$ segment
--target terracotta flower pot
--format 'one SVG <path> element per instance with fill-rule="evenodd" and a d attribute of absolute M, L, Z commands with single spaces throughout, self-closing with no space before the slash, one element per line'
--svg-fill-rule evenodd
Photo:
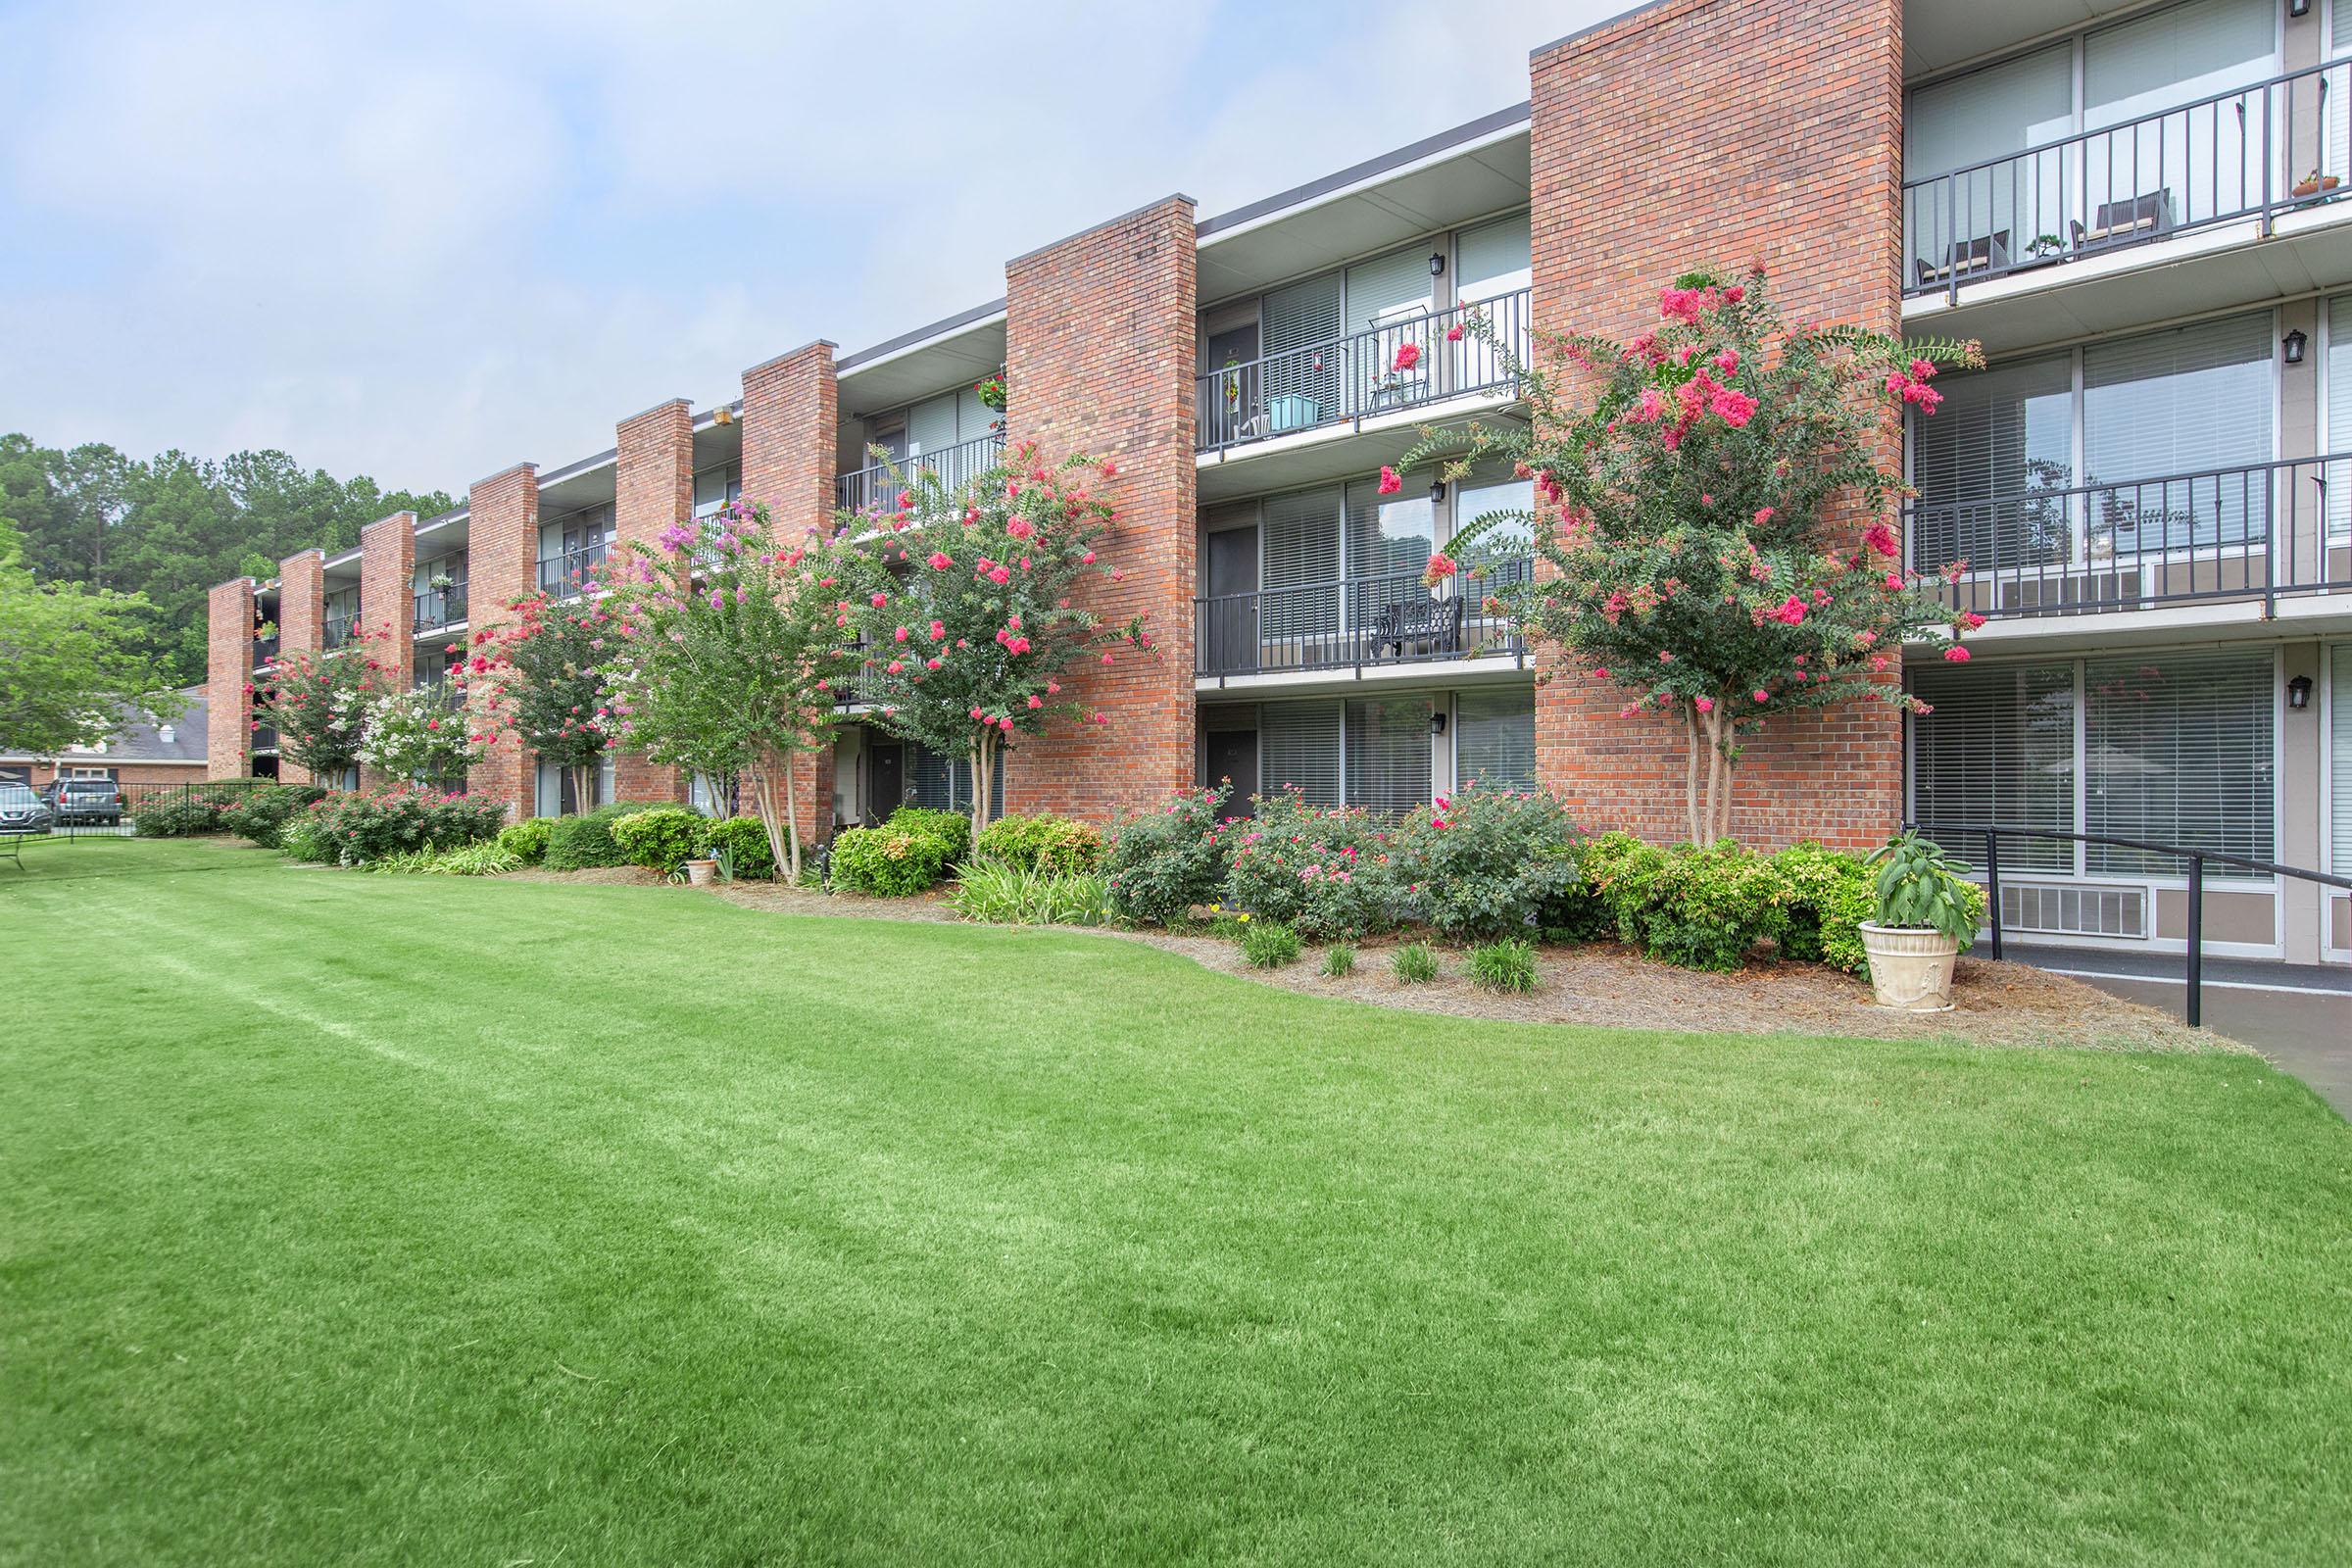
<path fill-rule="evenodd" d="M 2307 178 L 2297 182 L 2292 189 L 2292 196 L 2297 199 L 2309 197 L 2338 188 L 2340 181 L 2339 176 L 2326 175 L 2313 178 Z"/>
<path fill-rule="evenodd" d="M 715 878 L 716 860 L 709 858 L 685 860 L 684 864 L 690 884 L 696 886 L 710 885 Z"/>
<path fill-rule="evenodd" d="M 1940 1011 L 1952 1008 L 1951 982 L 1958 943 L 1934 929 L 1889 927 L 1864 921 L 1859 928 L 1866 951 L 1877 1003 L 1882 1006 L 1912 1011 Z"/>

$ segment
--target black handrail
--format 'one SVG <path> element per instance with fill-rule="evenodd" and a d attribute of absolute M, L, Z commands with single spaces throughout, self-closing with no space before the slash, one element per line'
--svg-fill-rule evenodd
<path fill-rule="evenodd" d="M 951 489 L 957 488 L 996 466 L 1006 440 L 1001 428 L 968 440 L 889 463 L 878 463 L 840 476 L 836 482 L 836 506 L 853 511 L 895 509 L 909 479 L 918 470 L 929 470 Z"/>
<path fill-rule="evenodd" d="M 1976 835 L 1984 840 L 1990 956 L 1997 962 L 2003 955 L 1997 841 L 2004 836 L 2075 843 L 2157 855 L 2187 860 L 2188 926 L 2185 976 L 2185 1020 L 2190 1027 L 2201 1027 L 2202 945 L 2202 906 L 2205 864 L 2210 861 L 2261 876 L 2301 880 L 2352 892 L 2352 878 L 2220 852 L 2116 836 L 2006 825 L 1928 823 L 1908 824 L 1940 840 L 1951 835 Z"/>
<path fill-rule="evenodd" d="M 1962 281 L 1992 277 L 2259 215 L 2264 235 L 2271 232 L 2278 211 L 2331 197 L 2325 181 L 2305 195 L 2293 194 L 2300 175 L 2279 164 L 2294 157 L 2297 114 L 2309 113 L 2326 131 L 2328 95 L 2351 87 L 2352 63 L 2341 59 L 2277 75 L 2127 121 L 1903 183 L 1907 295 L 1944 292 L 1955 304 Z M 2298 111 L 2297 87 L 2314 82 L 2311 109 Z M 2094 189 L 2093 166 L 2105 163 L 2104 188 Z M 2320 173 L 2342 180 L 2349 172 L 2321 165 Z M 2006 181 L 2006 218 L 1997 200 Z M 2153 126 L 2153 156 L 2142 155 Z M 2194 154 L 2208 154 L 2201 171 Z"/>
<path fill-rule="evenodd" d="M 589 582 L 593 568 L 607 559 L 611 548 L 610 541 L 601 541 L 539 559 L 537 574 L 540 590 L 559 600 L 577 596 Z"/>
<path fill-rule="evenodd" d="M 1524 660 L 1527 646 L 1507 613 L 1490 613 L 1485 603 L 1494 588 L 1532 576 L 1531 558 L 1513 557 L 1487 563 L 1443 591 L 1429 586 L 1420 570 L 1368 574 L 1196 599 L 1196 677 L 1338 668 L 1498 655 Z"/>

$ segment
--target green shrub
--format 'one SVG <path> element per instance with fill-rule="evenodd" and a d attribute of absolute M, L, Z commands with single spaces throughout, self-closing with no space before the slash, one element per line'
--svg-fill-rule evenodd
<path fill-rule="evenodd" d="M 205 835 L 225 831 L 223 815 L 253 793 L 274 787 L 272 781 L 253 779 L 219 780 L 205 786 L 155 794 L 133 808 L 130 819 L 134 836 L 155 838 Z"/>
<path fill-rule="evenodd" d="M 947 904 L 964 918 L 988 923 L 1100 925 L 1109 916 L 1103 878 L 1097 873 L 1041 871 L 982 858 L 965 866 Z"/>
<path fill-rule="evenodd" d="M 1537 988 L 1538 973 L 1534 950 L 1526 940 L 1506 939 L 1475 945 L 1468 952 L 1468 970 L 1473 982 L 1482 988 L 1499 993 L 1528 993 Z"/>
<path fill-rule="evenodd" d="M 1345 944 L 1340 944 L 1327 949 L 1320 971 L 1326 976 L 1335 978 L 1346 977 L 1353 973 L 1357 955 L 1354 947 Z"/>
<path fill-rule="evenodd" d="M 279 850 L 295 858 L 359 866 L 390 855 L 428 849 L 451 849 L 496 836 L 504 821 L 505 808 L 500 802 L 403 784 L 370 792 L 331 792 L 288 819 L 279 830 Z"/>
<path fill-rule="evenodd" d="M 1868 965 L 1858 926 L 1872 916 L 1874 902 L 1873 878 L 1859 857 L 1832 851 L 1810 841 L 1794 844 L 1772 857 L 1774 868 L 1788 889 L 1788 924 L 1781 937 L 1781 955 L 1790 960 L 1824 962 L 1849 972 L 1862 972 Z"/>
<path fill-rule="evenodd" d="M 971 848 L 974 859 L 993 860 L 1021 869 L 1052 873 L 1092 871 L 1102 862 L 1102 838 L 1091 824 L 1053 815 L 1022 816 L 1009 814 L 985 826 Z"/>
<path fill-rule="evenodd" d="M 1425 942 L 1413 942 L 1397 949 L 1392 960 L 1392 972 L 1398 981 L 1407 984 L 1427 983 L 1439 977 L 1439 963 L 1434 950 Z"/>
<path fill-rule="evenodd" d="M 545 856 L 554 819 L 541 817 L 531 817 L 510 824 L 499 833 L 496 842 L 501 851 L 515 856 L 520 865 L 536 865 L 541 863 Z"/>
<path fill-rule="evenodd" d="M 722 849 L 730 854 L 734 878 L 765 880 L 775 877 L 776 866 L 763 824 L 755 814 L 710 820 L 702 832 L 708 853 L 715 858 Z"/>
<path fill-rule="evenodd" d="M 1623 831 L 1613 831 L 1588 841 L 1579 851 L 1580 883 L 1577 895 L 1569 901 L 1565 921 L 1573 929 L 1589 923 L 1592 935 L 1610 930 L 1627 943 L 1640 946 L 1641 915 L 1649 904 L 1653 884 L 1666 859 L 1666 852 Z"/>
<path fill-rule="evenodd" d="M 1650 957 L 1688 967 L 1719 971 L 1738 969 L 1752 947 L 1779 938 L 1788 929 L 1790 889 L 1771 859 L 1726 840 L 1703 849 L 1686 845 L 1663 851 L 1614 833 L 1590 845 L 1584 858 L 1585 874 L 1615 918 L 1621 936 Z"/>
<path fill-rule="evenodd" d="M 220 810 L 220 827 L 265 848 L 277 848 L 281 828 L 297 812 L 323 798 L 327 792 L 322 786 L 313 785 L 267 785 L 239 793 Z"/>
<path fill-rule="evenodd" d="M 666 873 L 678 870 L 686 860 L 701 857 L 706 843 L 708 818 L 686 808 L 673 806 L 655 808 L 618 817 L 610 825 L 612 839 L 631 864 Z"/>
<path fill-rule="evenodd" d="M 542 862 L 548 869 L 562 871 L 630 864 L 629 857 L 612 836 L 612 825 L 622 817 L 669 805 L 662 802 L 616 802 L 590 811 L 552 819 Z"/>
<path fill-rule="evenodd" d="M 889 825 L 847 830 L 833 838 L 828 870 L 836 888 L 883 898 L 908 897 L 929 889 L 941 880 L 950 863 L 947 841 L 928 832 L 899 828 L 896 813 Z"/>
<path fill-rule="evenodd" d="M 1193 906 L 1216 901 L 1225 876 L 1231 842 L 1246 825 L 1219 820 L 1229 790 L 1221 786 L 1183 794 L 1156 812 L 1121 821 L 1112 829 L 1104 859 L 1105 881 L 1114 913 L 1128 920 L 1165 925 L 1186 920 Z"/>
<path fill-rule="evenodd" d="M 1314 807 L 1294 788 L 1257 800 L 1254 819 L 1232 824 L 1234 844 L 1220 902 L 1295 927 L 1312 937 L 1351 937 L 1394 929 L 1407 916 L 1411 904 L 1396 823 L 1359 809 Z"/>
<path fill-rule="evenodd" d="M 1280 968 L 1298 960 L 1300 953 L 1300 942 L 1297 930 L 1285 922 L 1271 920 L 1255 920 L 1244 927 L 1242 947 L 1245 957 L 1253 968 Z"/>
<path fill-rule="evenodd" d="M 942 846 L 942 864 L 949 867 L 957 864 L 967 858 L 972 843 L 969 817 L 961 812 L 903 806 L 892 813 L 882 826 L 897 832 L 921 835 L 932 839 Z"/>
<path fill-rule="evenodd" d="M 1422 884 L 1420 910 L 1441 934 L 1456 940 L 1522 935 L 1542 928 L 1565 904 L 1579 884 L 1577 851 L 1582 837 L 1564 806 L 1548 794 L 1481 788 L 1473 784 L 1411 813 L 1400 831 L 1412 881 Z"/>

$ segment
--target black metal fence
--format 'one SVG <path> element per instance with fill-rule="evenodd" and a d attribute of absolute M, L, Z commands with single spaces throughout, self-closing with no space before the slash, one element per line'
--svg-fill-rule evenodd
<path fill-rule="evenodd" d="M 1964 283 L 2068 263 L 2229 221 L 2259 220 L 2266 234 L 2281 214 L 2352 193 L 2352 146 L 2347 146 L 2346 93 L 2352 90 L 2352 61 L 2335 61 L 1905 184 L 1906 294 L 1957 293 Z"/>
<path fill-rule="evenodd" d="M 143 817 L 151 834 L 214 831 L 220 808 L 273 781 L 249 779 L 179 783 L 138 782 L 71 778 L 35 789 L 41 808 L 28 814 L 12 808 L 0 822 L 0 837 L 22 842 L 38 841 L 72 842 L 82 839 L 134 837 Z"/>
<path fill-rule="evenodd" d="M 2200 1026 L 2203 955 L 2203 910 L 2205 868 L 2210 863 L 2260 876 L 2300 880 L 2352 892 L 2352 878 L 2217 852 L 2123 837 L 2016 826 L 1921 822 L 1918 829 L 1949 848 L 1969 839 L 1983 844 L 1990 958 L 2000 960 L 2003 951 L 1999 843 L 2003 837 L 2054 841 L 2127 850 L 2178 859 L 2186 865 L 2185 1021 L 2192 1027 Z"/>
<path fill-rule="evenodd" d="M 952 491 L 998 465 L 1006 439 L 1001 430 L 954 445 L 901 460 L 895 464 L 876 464 L 836 478 L 836 504 L 845 510 L 888 513 L 897 509 L 907 479 L 920 469 L 932 472 Z"/>
<path fill-rule="evenodd" d="M 1945 603 L 1990 616 L 2071 614 L 2222 599 L 2276 601 L 2279 596 L 2352 591 L 2352 454 L 2338 454 L 2069 487 L 2030 488 L 1984 499 L 1918 504 L 1908 514 L 1911 564 L 1926 573 L 1962 562 L 1967 569 L 1938 588 Z"/>
<path fill-rule="evenodd" d="M 1515 390 L 1517 366 L 1529 364 L 1533 342 L 1531 291 L 1521 290 L 1447 311 L 1412 315 L 1323 342 L 1212 368 L 1197 379 L 1198 447 L 1207 451 L 1413 409 L 1460 396 Z M 1485 333 L 1473 333 L 1473 320 L 1485 322 Z"/>

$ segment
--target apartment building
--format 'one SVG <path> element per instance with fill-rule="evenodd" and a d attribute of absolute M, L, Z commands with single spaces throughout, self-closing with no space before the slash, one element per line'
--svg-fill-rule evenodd
<path fill-rule="evenodd" d="M 1004 297 L 854 353 L 820 340 L 746 370 L 739 401 L 699 411 L 676 399 L 618 421 L 611 449 L 547 471 L 525 463 L 478 482 L 449 516 L 384 518 L 346 556 L 291 558 L 271 583 L 226 583 L 213 593 L 214 765 L 242 768 L 250 675 L 281 647 L 329 648 L 360 626 L 401 628 L 416 682 L 440 678 L 444 645 L 525 588 L 574 593 L 604 552 L 746 494 L 792 525 L 894 498 L 873 447 L 956 480 L 988 466 L 1007 434 L 1118 458 L 1122 581 L 1098 608 L 1150 618 L 1160 654 L 1089 676 L 1086 695 L 1112 722 L 1014 751 L 999 791 L 1007 808 L 1108 815 L 1216 777 L 1386 810 L 1407 808 L 1469 778 L 1555 789 L 1592 825 L 1678 832 L 1680 740 L 1578 681 L 1543 682 L 1545 659 L 1453 586 L 1423 587 L 1422 565 L 1457 523 L 1526 494 L 1503 470 L 1383 498 L 1368 481 L 1424 427 L 1526 417 L 1507 360 L 1445 329 L 1474 308 L 1517 350 L 1548 331 L 1647 325 L 1660 282 L 1696 260 L 1765 264 L 1789 318 L 1982 339 L 1988 368 L 1944 378 L 1942 411 L 1905 430 L 1913 564 L 1967 564 L 1947 592 L 1988 617 L 1970 662 L 1910 671 L 1926 716 L 1867 704 L 1784 722 L 1748 750 L 1735 811 L 1743 838 L 1873 846 L 1901 820 L 2008 822 L 2158 841 L 2352 871 L 2352 0 L 1659 0 L 1534 51 L 1527 102 L 1234 211 L 1202 217 L 1176 194 L 1007 262 Z M 2178 949 L 2186 923 L 2177 862 L 2054 843 L 2006 847 L 2007 922 L 2054 941 Z M 969 797 L 957 763 L 902 744 L 853 710 L 834 754 L 810 765 L 811 831 Z M 2204 932 L 2217 953 L 2352 960 L 2352 907 L 2306 885 L 2214 875 Z M 563 781 L 508 750 L 473 778 L 525 812 L 564 808 Z M 600 787 L 607 795 L 685 797 L 694 786 L 622 757 Z M 1002 368 L 1010 403 L 1001 419 L 971 390 Z M 1493 574 L 1528 569 L 1507 539 L 1491 545 Z"/>

